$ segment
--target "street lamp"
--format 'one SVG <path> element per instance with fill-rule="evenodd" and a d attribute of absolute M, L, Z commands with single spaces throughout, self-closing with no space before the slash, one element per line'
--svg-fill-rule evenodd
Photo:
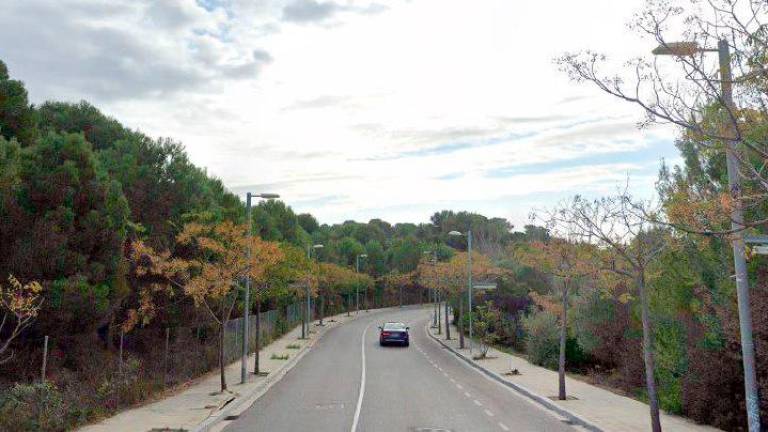
<path fill-rule="evenodd" d="M 356 272 L 359 273 L 359 268 L 360 258 L 366 258 L 369 256 L 366 254 L 358 254 L 356 257 Z M 359 312 L 359 284 L 360 283 L 356 284 L 356 314 L 360 313 Z M 367 293 L 367 288 L 366 291 Z"/>
<path fill-rule="evenodd" d="M 433 314 L 433 323 L 431 328 L 438 328 L 438 324 L 440 321 L 438 318 L 439 307 L 438 304 L 437 291 L 436 287 L 431 289 L 434 309 Z M 437 272 L 437 253 L 436 249 L 431 251 L 424 251 L 423 254 L 426 255 L 433 255 L 433 258 L 431 262 L 432 265 L 435 270 L 435 284 L 438 285 L 439 283 L 439 276 Z"/>
<path fill-rule="evenodd" d="M 472 339 L 473 334 L 472 307 L 472 233 L 469 229 L 466 234 L 467 238 L 468 262 L 468 316 L 469 338 L 470 358 L 472 355 L 472 348 L 473 344 Z M 452 231 L 447 234 L 454 236 L 462 236 L 463 234 L 457 231 Z"/>
<path fill-rule="evenodd" d="M 249 271 L 246 275 L 246 284 L 244 298 L 243 327 L 242 352 L 241 365 L 241 384 L 247 383 L 247 363 L 248 351 L 249 329 L 250 288 L 251 283 Z M 253 194 L 249 191 L 246 196 L 246 217 L 248 221 L 248 228 L 247 235 L 248 241 L 247 256 L 247 260 L 249 267 L 252 253 L 250 240 L 252 236 L 252 223 L 251 210 L 253 198 L 270 199 L 276 199 L 280 197 L 278 194 L 270 193 Z"/>
<path fill-rule="evenodd" d="M 755 355 L 752 331 L 752 321 L 750 307 L 748 274 L 747 272 L 745 246 L 743 231 L 744 227 L 744 219 L 741 198 L 741 180 L 738 166 L 739 160 L 736 140 L 726 139 L 726 149 L 727 171 L 730 191 L 733 198 L 730 215 L 733 233 L 731 237 L 734 260 L 741 342 L 743 361 L 745 388 L 749 432 L 756 432 L 760 430 L 760 417 L 758 393 L 755 368 Z M 683 57 L 705 52 L 718 52 L 719 56 L 720 80 L 723 103 L 730 112 L 736 112 L 731 89 L 734 82 L 742 81 L 745 77 L 734 80 L 732 76 L 730 58 L 730 48 L 727 40 L 721 39 L 718 43 L 717 49 L 700 47 L 696 42 L 681 42 L 667 43 L 653 50 L 653 55 L 668 55 Z"/>
<path fill-rule="evenodd" d="M 308 280 L 306 289 L 307 305 L 307 337 L 309 337 L 311 316 L 311 304 L 310 285 Z M 320 249 L 325 247 L 323 244 L 316 244 L 311 246 L 308 246 L 307 251 L 308 258 L 311 260 L 312 256 L 311 251 Z M 322 316 L 320 324 L 322 326 Z M 315 258 L 317 259 L 317 254 L 315 254 Z"/>

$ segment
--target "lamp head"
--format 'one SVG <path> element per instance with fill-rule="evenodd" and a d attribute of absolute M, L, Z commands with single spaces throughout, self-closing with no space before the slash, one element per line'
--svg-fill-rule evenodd
<path fill-rule="evenodd" d="M 691 56 L 702 51 L 697 42 L 671 42 L 659 46 L 651 52 L 655 55 L 669 55 L 681 57 L 686 56 Z"/>

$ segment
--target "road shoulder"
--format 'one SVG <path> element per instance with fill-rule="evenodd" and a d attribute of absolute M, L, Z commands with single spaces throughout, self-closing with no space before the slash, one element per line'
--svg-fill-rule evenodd
<path fill-rule="evenodd" d="M 295 328 L 263 348 L 260 352 L 261 369 L 270 372 L 265 376 L 256 376 L 250 373 L 248 383 L 240 384 L 240 360 L 228 365 L 225 370 L 229 391 L 222 394 L 219 390 L 219 372 L 215 370 L 195 380 L 169 392 L 168 396 L 153 402 L 123 411 L 116 415 L 96 423 L 79 428 L 78 432 L 134 432 L 138 430 L 169 429 L 175 428 L 198 432 L 220 429 L 219 425 L 229 416 L 235 416 L 246 409 L 264 394 L 306 355 L 316 342 L 330 330 L 363 315 L 352 315 L 348 317 L 344 313 L 324 319 L 326 326 L 320 327 L 313 321 L 310 338 L 300 340 L 301 326 Z M 277 357 L 288 354 L 288 360 L 273 359 L 273 353 Z M 255 359 L 252 353 L 248 363 L 251 368 Z M 300 345 L 298 349 L 287 349 L 288 345 Z"/>
<path fill-rule="evenodd" d="M 620 430 L 630 432 L 644 432 L 650 429 L 649 409 L 646 404 L 575 379 L 566 378 L 569 400 L 561 401 L 554 397 L 557 393 L 557 372 L 530 364 L 523 358 L 491 349 L 488 354 L 489 358 L 482 360 L 472 360 L 468 349 L 459 349 L 457 337 L 449 341 L 444 340 L 444 335 L 437 335 L 436 330 L 427 327 L 426 331 L 431 338 L 480 373 L 552 411 L 591 431 L 609 431 Z M 662 413 L 662 425 L 666 431 L 695 432 L 718 431 L 713 427 L 696 424 L 683 417 Z M 513 368 L 518 370 L 519 375 L 506 375 Z M 451 325 L 451 332 L 454 336 L 458 334 L 457 329 Z"/>

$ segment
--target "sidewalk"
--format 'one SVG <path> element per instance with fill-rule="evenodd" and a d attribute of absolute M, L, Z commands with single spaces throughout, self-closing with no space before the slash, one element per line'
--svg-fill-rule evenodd
<path fill-rule="evenodd" d="M 594 430 L 632 432 L 646 432 L 651 429 L 648 405 L 566 376 L 566 387 L 569 400 L 563 401 L 557 400 L 558 388 L 558 372 L 533 365 L 523 358 L 492 349 L 487 353 L 490 358 L 478 361 L 470 360 L 468 346 L 469 338 L 465 339 L 466 349 L 460 350 L 458 346 L 458 331 L 452 324 L 451 329 L 452 341 L 444 341 L 445 334 L 437 335 L 435 329 L 428 329 L 431 335 L 465 360 L 482 369 L 494 379 L 509 383 L 520 392 L 555 411 L 559 411 L 576 420 L 582 420 Z M 662 413 L 661 418 L 662 428 L 666 431 L 686 432 L 719 431 L 711 426 L 698 425 L 683 417 Z M 503 375 L 512 368 L 516 368 L 521 375 Z"/>
<path fill-rule="evenodd" d="M 163 399 L 124 411 L 103 421 L 80 428 L 78 432 L 132 432 L 171 429 L 192 431 L 219 430 L 225 426 L 221 423 L 212 427 L 221 418 L 243 411 L 292 368 L 320 337 L 330 329 L 356 318 L 354 311 L 351 317 L 347 317 L 346 313 L 326 318 L 324 327 L 316 326 L 317 321 L 312 321 L 310 339 L 301 340 L 301 325 L 261 349 L 261 371 L 269 371 L 268 376 L 253 376 L 254 355 L 249 356 L 249 381 L 245 384 L 240 384 L 241 365 L 239 360 L 226 367 L 226 378 L 229 391 L 221 395 L 220 390 L 220 377 L 217 369 L 175 390 Z M 273 354 L 289 356 L 287 360 L 277 360 L 271 358 Z M 288 349 L 287 345 L 299 345 L 300 349 Z M 358 316 L 371 316 L 363 312 Z"/>

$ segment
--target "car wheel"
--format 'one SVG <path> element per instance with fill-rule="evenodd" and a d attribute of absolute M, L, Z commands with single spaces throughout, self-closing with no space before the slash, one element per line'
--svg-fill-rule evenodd
<path fill-rule="evenodd" d="M 405 347 L 409 347 L 409 341 L 406 341 L 404 344 Z"/>

